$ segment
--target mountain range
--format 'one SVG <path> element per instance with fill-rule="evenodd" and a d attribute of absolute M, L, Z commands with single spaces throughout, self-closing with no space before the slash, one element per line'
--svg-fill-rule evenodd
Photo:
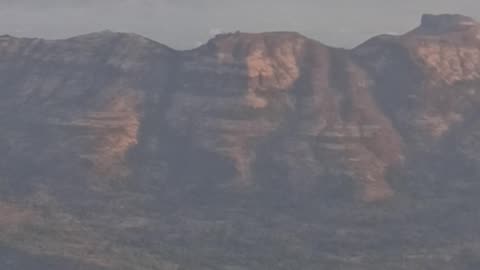
<path fill-rule="evenodd" d="M 466 16 L 450 14 L 424 14 L 419 27 L 402 35 L 378 35 L 351 50 L 333 48 L 294 32 L 242 33 L 220 34 L 196 49 L 181 52 L 139 35 L 106 31 L 60 40 L 49 40 L 0 36 L 0 216 L 0 267 L 13 270 L 88 269 L 182 270 L 205 269 L 234 270 L 259 269 L 479 269 L 480 251 L 478 196 L 480 189 L 480 24 Z"/>

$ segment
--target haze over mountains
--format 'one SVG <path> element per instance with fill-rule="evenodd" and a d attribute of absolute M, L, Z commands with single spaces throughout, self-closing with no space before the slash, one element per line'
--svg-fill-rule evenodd
<path fill-rule="evenodd" d="M 36 37 L 52 39 L 59 39 L 106 29 L 121 32 L 131 32 L 152 38 L 177 49 L 190 49 L 204 43 L 216 33 L 240 31 L 247 32 L 296 31 L 331 46 L 350 48 L 375 35 L 386 33 L 403 33 L 416 26 L 418 18 L 423 12 L 433 12 L 437 13 L 450 12 L 465 14 L 479 19 L 480 2 L 473 0 L 405 0 L 401 2 L 374 0 L 357 1 L 353 0 L 298 0 L 294 1 L 284 0 L 246 0 L 242 1 L 226 0 L 98 0 L 94 1 L 88 0 L 79 1 L 71 0 L 0 0 L 0 33 L 7 33 L 20 37 Z"/>
<path fill-rule="evenodd" d="M 46 269 L 131 269 L 386 269 L 475 269 L 479 266 L 478 209 L 480 155 L 478 110 L 480 99 L 480 26 L 474 19 L 460 15 L 423 15 L 420 26 L 403 35 L 379 35 L 351 50 L 332 48 L 294 32 L 242 33 L 221 34 L 194 50 L 178 51 L 138 35 L 104 31 L 62 40 L 49 40 L 0 36 L 0 147 L 2 154 L 0 161 L 0 266 L 12 269 L 27 269 L 32 265 Z"/>

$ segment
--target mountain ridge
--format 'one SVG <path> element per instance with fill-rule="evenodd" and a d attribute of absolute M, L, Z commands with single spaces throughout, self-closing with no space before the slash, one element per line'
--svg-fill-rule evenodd
<path fill-rule="evenodd" d="M 0 214 L 6 219 L 0 223 L 0 243 L 11 254 L 47 262 L 61 258 L 60 265 L 78 264 L 110 269 L 317 269 L 326 265 L 343 269 L 382 269 L 387 265 L 396 265 L 399 270 L 419 266 L 456 269 L 465 247 L 474 250 L 480 241 L 475 233 L 478 180 L 480 171 L 478 107 L 480 103 L 480 41 L 477 34 L 480 27 L 469 18 L 457 15 L 425 15 L 419 28 L 398 36 L 382 35 L 370 39 L 351 50 L 331 47 L 294 32 L 240 33 L 221 34 L 196 49 L 178 51 L 136 34 L 100 32 L 59 40 L 0 37 L 0 122 L 4 131 L 0 134 Z"/>
<path fill-rule="evenodd" d="M 277 31 L 255 32 L 244 32 L 240 31 L 221 33 L 212 37 L 204 43 L 196 47 L 189 49 L 175 49 L 175 48 L 164 44 L 160 41 L 132 32 L 121 32 L 107 29 L 103 30 L 81 34 L 65 38 L 55 39 L 46 39 L 39 37 L 19 37 L 8 34 L 1 35 L 0 38 L 24 39 L 48 41 L 64 41 L 82 38 L 104 36 L 104 37 L 121 36 L 137 39 L 141 39 L 151 41 L 168 48 L 177 52 L 186 52 L 199 49 L 214 40 L 219 38 L 237 35 L 250 36 L 283 35 L 293 35 L 300 36 L 304 38 L 316 41 L 328 47 L 333 48 L 351 50 L 346 48 L 327 45 L 318 40 L 309 37 L 295 31 Z M 461 29 L 456 29 L 457 31 L 461 31 L 473 26 L 478 25 L 477 21 L 471 17 L 459 14 L 451 14 L 447 13 L 443 14 L 432 14 L 426 13 L 421 15 L 421 24 L 418 28 L 427 27 L 447 28 L 447 32 L 455 32 L 455 26 L 465 26 Z M 415 29 L 402 34 L 390 35 L 393 36 L 402 36 L 411 32 L 419 32 L 419 29 Z M 386 34 L 381 34 L 377 36 L 389 36 Z M 359 43 L 358 47 L 363 43 Z M 353 46 L 354 49 L 357 46 Z"/>

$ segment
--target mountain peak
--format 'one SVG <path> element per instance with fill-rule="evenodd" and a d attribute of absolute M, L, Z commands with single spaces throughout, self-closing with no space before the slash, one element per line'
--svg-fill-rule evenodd
<path fill-rule="evenodd" d="M 442 34 L 444 33 L 461 31 L 469 29 L 474 26 L 479 25 L 473 18 L 466 16 L 458 14 L 437 14 L 439 15 L 432 14 L 423 14 L 421 20 L 421 24 L 417 31 L 428 34 Z"/>
<path fill-rule="evenodd" d="M 143 36 L 133 33 L 116 32 L 109 30 L 103 30 L 101 31 L 93 32 L 80 35 L 69 38 L 72 39 L 78 39 L 91 40 L 106 39 L 119 38 L 140 39 L 146 39 Z"/>
<path fill-rule="evenodd" d="M 241 41 L 245 42 L 266 41 L 264 40 L 273 41 L 282 41 L 298 39 L 308 39 L 297 32 L 289 32 L 285 31 L 281 32 L 280 31 L 276 32 L 272 32 L 250 33 L 237 31 L 230 33 L 224 33 L 217 35 L 208 42 L 209 43 L 237 42 Z"/>

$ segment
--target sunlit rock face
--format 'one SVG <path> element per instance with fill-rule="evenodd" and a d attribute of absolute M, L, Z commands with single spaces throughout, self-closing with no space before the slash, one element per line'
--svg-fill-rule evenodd
<path fill-rule="evenodd" d="M 461 167 L 479 159 L 470 151 L 466 150 L 465 143 L 458 143 L 464 139 L 466 128 L 470 134 L 475 134 L 476 118 L 479 99 L 478 88 L 480 65 L 480 55 L 478 35 L 480 27 L 477 22 L 470 18 L 458 15 L 423 15 L 421 26 L 413 31 L 400 36 L 382 36 L 371 39 L 354 50 L 354 54 L 375 79 L 376 83 L 375 92 L 381 103 L 403 139 L 410 153 L 413 159 L 417 159 L 421 156 L 428 163 L 426 155 L 440 163 L 443 159 L 445 167 Z M 475 144 L 471 144 L 473 150 Z"/>
<path fill-rule="evenodd" d="M 391 172 L 403 166 L 415 152 L 433 152 L 474 115 L 477 97 L 475 82 L 480 75 L 480 58 L 476 38 L 477 24 L 470 18 L 454 15 L 424 15 L 420 28 L 401 36 L 379 36 L 350 51 L 328 47 L 295 33 L 279 32 L 258 34 L 236 33 L 219 35 L 198 49 L 179 52 L 137 35 L 101 32 L 58 41 L 23 39 L 6 36 L 0 38 L 1 99 L 2 119 L 7 124 L 2 143 L 6 155 L 2 162 L 9 174 L 54 179 L 69 174 L 77 185 L 100 190 L 125 185 L 160 185 L 226 192 L 244 192 L 273 189 L 296 194 L 336 194 L 365 201 L 376 201 L 391 198 L 396 193 L 389 183 Z M 25 171 L 17 166 L 19 160 L 30 162 L 32 169 Z M 340 186 L 349 186 L 348 191 L 337 191 Z"/>
<path fill-rule="evenodd" d="M 402 160 L 401 138 L 397 136 L 389 120 L 383 116 L 370 92 L 371 79 L 359 66 L 351 61 L 347 51 L 330 48 L 294 33 L 280 33 L 252 34 L 239 33 L 220 35 L 198 49 L 182 53 L 178 59 L 175 82 L 171 86 L 171 96 L 163 114 L 156 117 L 165 117 L 165 128 L 177 138 L 182 138 L 182 151 L 174 154 L 176 159 L 166 154 L 165 165 L 169 168 L 175 168 L 178 159 L 188 159 L 180 173 L 170 170 L 167 182 L 181 179 L 199 186 L 214 182 L 214 188 L 239 192 L 273 188 L 300 194 L 314 190 L 328 194 L 335 182 L 348 182 L 354 192 L 346 191 L 348 197 L 371 201 L 388 198 L 394 193 L 385 179 L 387 171 Z"/>
<path fill-rule="evenodd" d="M 8 127 L 2 135 L 2 145 L 6 150 L 2 163 L 11 176 L 27 174 L 31 177 L 50 178 L 65 174 L 73 178 L 90 173 L 106 178 L 124 178 L 128 173 L 128 166 L 125 162 L 127 152 L 138 143 L 138 136 L 142 115 L 144 114 L 147 89 L 162 92 L 162 84 L 166 79 L 173 52 L 160 44 L 132 34 L 120 34 L 109 32 L 102 32 L 59 41 L 48 41 L 37 39 L 23 39 L 4 37 L 0 41 L 1 96 L 0 105 L 2 110 L 1 121 Z M 31 164 L 26 168 L 18 162 L 17 158 Z"/>

